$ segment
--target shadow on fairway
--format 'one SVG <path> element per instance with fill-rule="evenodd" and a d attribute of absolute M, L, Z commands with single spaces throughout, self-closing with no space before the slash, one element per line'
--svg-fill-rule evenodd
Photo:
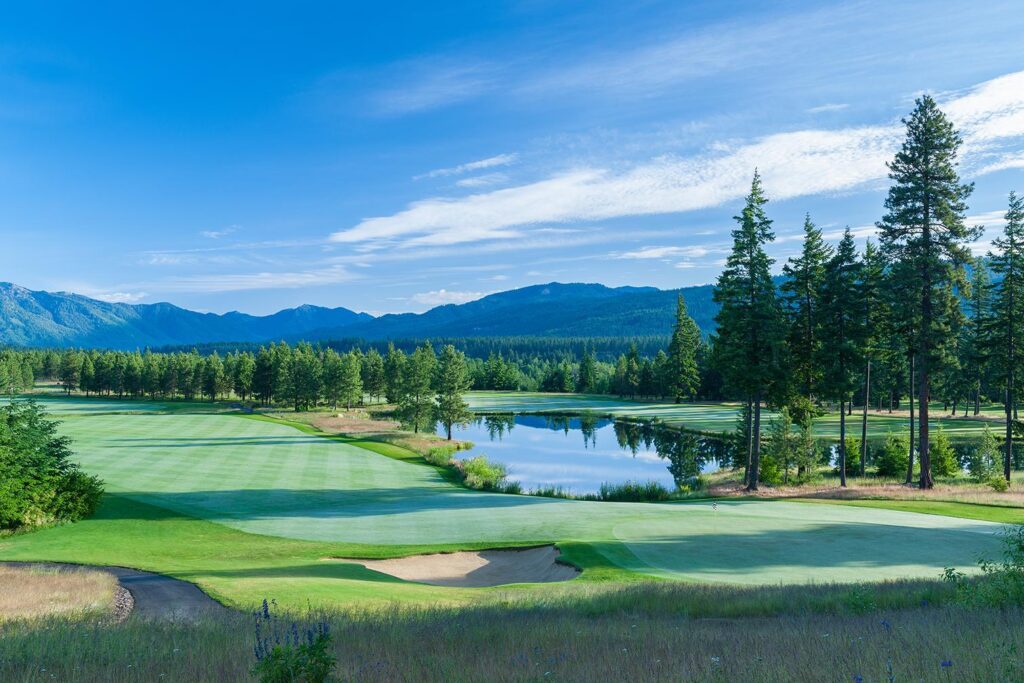
<path fill-rule="evenodd" d="M 973 567 L 979 557 L 996 558 L 1001 550 L 996 532 L 953 528 L 928 528 L 849 522 L 841 524 L 822 523 L 791 530 L 769 529 L 758 531 L 682 535 L 678 534 L 652 535 L 620 539 L 631 552 L 644 563 L 662 570 L 701 575 L 705 573 L 727 575 L 756 575 L 761 572 L 782 573 L 803 568 L 833 569 L 837 568 L 874 570 L 889 567 L 935 567 L 935 578 L 946 566 Z M 828 581 L 836 579 L 823 573 L 819 580 Z"/>
<path fill-rule="evenodd" d="M 563 506 L 576 502 L 552 498 L 499 494 L 463 489 L 420 486 L 414 487 L 405 486 L 392 488 L 310 489 L 242 489 L 177 492 L 117 491 L 118 495 L 216 522 L 297 517 L 328 518 L 361 518 L 419 512 L 472 510 L 486 515 L 489 509 L 534 508 L 541 506 Z"/>

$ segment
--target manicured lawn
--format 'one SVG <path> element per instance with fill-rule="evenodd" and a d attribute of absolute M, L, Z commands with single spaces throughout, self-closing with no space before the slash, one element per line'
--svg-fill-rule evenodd
<path fill-rule="evenodd" d="M 589 411 L 604 415 L 645 419 L 655 419 L 671 426 L 709 433 L 732 432 L 735 428 L 740 405 L 735 403 L 683 403 L 636 401 L 605 396 L 590 395 L 479 391 L 468 394 L 468 401 L 472 410 L 484 413 L 510 412 L 515 413 L 572 413 Z M 934 428 L 940 426 L 951 438 L 973 438 L 979 436 L 987 423 L 997 433 L 1001 427 L 999 422 L 959 417 L 950 419 L 947 413 L 941 413 L 941 405 L 935 404 L 930 423 Z M 901 434 L 908 431 L 907 417 L 882 413 L 870 413 L 868 421 L 869 439 L 883 439 L 890 431 Z M 840 417 L 833 413 L 819 418 L 814 424 L 814 434 L 821 438 L 837 439 L 840 431 Z M 847 416 L 847 428 L 849 434 L 859 437 L 861 415 Z M 999 414 L 995 407 L 987 406 L 982 417 L 998 418 Z M 767 423 L 773 416 L 772 411 L 764 411 L 763 418 Z"/>
<path fill-rule="evenodd" d="M 339 603 L 354 600 L 467 600 L 487 590 L 449 590 L 403 583 L 352 565 L 321 560 L 330 556 L 388 556 L 422 551 L 557 542 L 582 566 L 596 568 L 581 579 L 626 578 L 625 572 L 674 579 L 747 584 L 866 581 L 900 577 L 936 577 L 944 566 L 973 567 L 979 554 L 998 552 L 997 525 L 987 522 L 866 507 L 748 500 L 669 504 L 600 503 L 481 493 L 452 486 L 434 469 L 264 419 L 247 419 L 239 415 L 181 414 L 82 414 L 66 417 L 63 430 L 73 438 L 80 463 L 106 480 L 109 495 L 99 516 L 86 522 L 0 540 L 0 559 L 27 559 L 127 565 L 170 573 L 196 582 L 213 594 L 235 604 L 250 604 L 269 594 L 296 605 L 308 599 Z"/>

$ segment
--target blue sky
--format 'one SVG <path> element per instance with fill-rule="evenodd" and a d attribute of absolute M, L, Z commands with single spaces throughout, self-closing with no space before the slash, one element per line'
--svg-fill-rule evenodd
<path fill-rule="evenodd" d="M 779 240 L 771 249 L 780 262 L 796 250 L 805 211 L 832 236 L 848 224 L 865 238 L 881 214 L 887 161 L 900 141 L 899 121 L 922 91 L 934 94 L 964 133 L 963 175 L 977 183 L 969 215 L 997 230 L 1008 190 L 1024 191 L 1024 17 L 1018 2 L 621 2 L 522 0 L 517 2 L 375 3 L 176 3 L 149 10 L 140 3 L 19 3 L 6 8 L 0 40 L 0 278 L 35 289 L 70 290 L 113 301 L 174 303 L 201 310 L 265 313 L 304 302 L 374 312 L 413 311 L 549 280 L 672 287 L 713 282 L 728 247 L 729 231 L 755 165 L 763 176 Z"/>

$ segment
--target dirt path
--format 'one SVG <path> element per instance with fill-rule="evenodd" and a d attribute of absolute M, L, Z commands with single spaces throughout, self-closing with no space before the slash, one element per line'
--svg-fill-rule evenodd
<path fill-rule="evenodd" d="M 131 619 L 192 620 L 203 616 L 220 614 L 229 611 L 225 607 L 204 593 L 194 584 L 163 575 L 125 568 L 55 563 L 10 562 L 5 564 L 16 566 L 41 566 L 74 569 L 81 566 L 111 573 L 118 579 L 119 585 L 130 593 L 132 598 Z"/>
<path fill-rule="evenodd" d="M 482 587 L 508 584 L 554 582 L 571 580 L 579 574 L 579 569 L 556 561 L 560 553 L 553 545 L 534 548 L 445 553 L 422 555 L 394 559 L 376 560 L 346 559 L 342 561 L 361 564 L 369 569 L 410 581 L 448 587 Z"/>

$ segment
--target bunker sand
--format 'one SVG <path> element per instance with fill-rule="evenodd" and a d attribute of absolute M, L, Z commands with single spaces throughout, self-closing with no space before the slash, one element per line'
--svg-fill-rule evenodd
<path fill-rule="evenodd" d="M 579 575 L 579 570 L 569 565 L 558 562 L 559 551 L 552 545 L 537 548 L 493 550 L 431 554 L 381 560 L 344 559 L 344 561 L 360 564 L 371 570 L 387 574 L 404 580 L 439 586 L 456 587 L 484 587 L 520 583 L 539 583 L 568 581 Z"/>

